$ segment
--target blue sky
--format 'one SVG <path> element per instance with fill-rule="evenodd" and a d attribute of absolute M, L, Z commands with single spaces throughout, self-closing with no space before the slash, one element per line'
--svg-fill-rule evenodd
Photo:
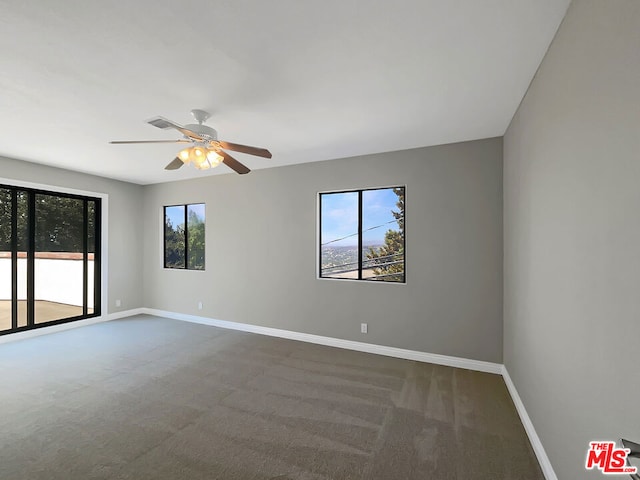
<path fill-rule="evenodd" d="M 166 207 L 166 215 L 170 220 L 174 228 L 184 223 L 184 206 L 182 205 L 172 207 Z M 205 219 L 205 204 L 193 204 L 188 206 L 190 211 L 195 211 L 199 218 L 203 220 Z"/>
<path fill-rule="evenodd" d="M 322 196 L 322 221 L 321 244 L 340 238 L 357 233 L 358 227 L 358 192 L 345 192 L 347 193 L 326 194 Z M 383 244 L 386 231 L 390 229 L 397 230 L 398 226 L 391 212 L 396 209 L 397 196 L 392 189 L 380 189 L 363 191 L 363 245 Z M 358 242 L 358 236 L 354 235 L 329 245 L 333 246 L 355 246 Z M 364 230 L 382 225 L 382 226 L 369 231 Z"/>

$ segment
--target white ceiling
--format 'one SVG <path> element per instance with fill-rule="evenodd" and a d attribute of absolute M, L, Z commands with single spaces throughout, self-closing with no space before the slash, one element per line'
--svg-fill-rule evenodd
<path fill-rule="evenodd" d="M 117 0 L 29 0 L 0 0 L 0 155 L 145 184 L 170 181 L 208 174 L 186 166 L 174 172 L 162 170 L 180 148 L 174 144 L 110 146 L 109 140 L 179 139 L 178 132 L 159 130 L 144 122 L 157 114 L 181 123 L 193 123 L 189 111 L 198 107 L 213 113 L 208 124 L 218 130 L 220 139 L 268 148 L 274 154 L 271 160 L 239 154 L 233 155 L 252 169 L 323 160 L 503 135 L 566 11 L 569 0 L 187 0 L 139 0 L 124 2 Z M 224 165 L 211 173 L 231 173 Z"/>

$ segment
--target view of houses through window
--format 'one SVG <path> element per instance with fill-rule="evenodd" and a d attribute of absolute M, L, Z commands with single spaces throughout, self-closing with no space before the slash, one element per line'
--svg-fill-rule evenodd
<path fill-rule="evenodd" d="M 320 209 L 320 278 L 329 278 L 405 283 L 405 186 L 368 189 L 339 192 L 319 193 Z"/>

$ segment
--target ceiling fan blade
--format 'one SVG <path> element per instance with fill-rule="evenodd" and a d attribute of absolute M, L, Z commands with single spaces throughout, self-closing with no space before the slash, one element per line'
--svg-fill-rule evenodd
<path fill-rule="evenodd" d="M 194 132 L 185 128 L 181 125 L 171 121 L 163 117 L 159 116 L 148 120 L 147 123 L 148 123 L 158 128 L 165 129 L 173 128 L 179 131 L 188 137 L 198 141 L 205 141 L 202 137 Z"/>
<path fill-rule="evenodd" d="M 217 141 L 219 147 L 225 149 L 235 151 L 252 155 L 267 158 L 272 158 L 272 154 L 266 149 L 239 144 L 229 142 L 221 141 Z"/>
<path fill-rule="evenodd" d="M 137 144 L 160 143 L 192 143 L 188 140 L 184 139 L 180 139 L 178 140 L 159 140 L 137 141 L 111 141 L 108 143 L 113 144 Z"/>
<path fill-rule="evenodd" d="M 182 160 L 180 158 L 176 157 L 175 159 L 168 164 L 165 168 L 165 170 L 176 170 L 180 168 L 184 164 Z"/>
<path fill-rule="evenodd" d="M 232 157 L 227 153 L 221 150 L 217 151 L 223 158 L 223 163 L 235 171 L 239 174 L 246 174 L 250 172 L 250 169 Z"/>

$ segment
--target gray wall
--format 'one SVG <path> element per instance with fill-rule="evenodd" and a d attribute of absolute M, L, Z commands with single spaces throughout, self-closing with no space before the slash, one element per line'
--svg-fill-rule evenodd
<path fill-rule="evenodd" d="M 506 365 L 560 479 L 602 478 L 602 474 L 584 471 L 584 462 L 589 441 L 624 437 L 640 442 L 640 376 L 637 360 L 640 337 L 640 4 L 637 0 L 574 0 L 558 33 L 504 139 L 504 243 L 505 249 L 504 348 Z"/>
<path fill-rule="evenodd" d="M 233 174 L 144 187 L 144 304 L 151 308 L 403 348 L 494 362 L 502 362 L 502 139 L 493 139 L 255 171 L 245 177 Z M 394 185 L 406 184 L 407 285 L 396 285 L 316 279 L 316 195 L 318 191 Z M 161 209 L 164 204 L 206 202 L 206 272 L 166 270 L 161 267 Z M 369 334 L 359 334 L 360 322 L 369 323 Z M 196 309 L 200 299 L 205 304 L 202 312 Z"/>
<path fill-rule="evenodd" d="M 108 296 L 109 300 L 108 313 L 142 307 L 142 225 L 140 220 L 143 188 L 141 186 L 46 166 L 0 157 L 0 177 L 47 185 L 108 194 Z M 114 304 L 114 299 L 121 299 L 123 305 L 118 308 Z"/>

